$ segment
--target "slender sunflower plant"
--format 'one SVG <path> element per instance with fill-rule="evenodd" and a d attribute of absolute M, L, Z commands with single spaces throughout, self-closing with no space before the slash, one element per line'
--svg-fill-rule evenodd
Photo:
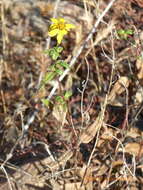
<path fill-rule="evenodd" d="M 42 82 L 42 88 L 46 84 L 53 80 L 53 79 L 59 75 L 62 75 L 65 69 L 69 68 L 69 67 L 68 63 L 64 60 L 61 60 L 60 57 L 63 50 L 63 47 L 59 45 L 62 43 L 62 42 L 65 35 L 67 35 L 70 30 L 75 28 L 75 25 L 67 23 L 67 21 L 63 18 L 51 18 L 51 24 L 48 31 L 48 36 L 51 37 L 56 37 L 57 44 L 54 47 L 47 50 L 45 50 L 45 53 L 49 55 L 53 62 L 49 69 L 50 71 L 47 72 Z M 66 92 L 62 98 L 58 96 L 56 99 L 57 100 L 63 103 L 64 102 L 63 99 L 67 100 L 68 99 L 66 98 L 71 96 L 71 92 Z M 50 102 L 46 99 L 42 99 L 42 102 L 47 105 Z"/>

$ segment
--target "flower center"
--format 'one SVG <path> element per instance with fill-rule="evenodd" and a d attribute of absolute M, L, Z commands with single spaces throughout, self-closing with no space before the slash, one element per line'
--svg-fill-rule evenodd
<path fill-rule="evenodd" d="M 59 23 L 58 26 L 59 30 L 64 30 L 65 28 L 65 24 L 63 23 Z"/>

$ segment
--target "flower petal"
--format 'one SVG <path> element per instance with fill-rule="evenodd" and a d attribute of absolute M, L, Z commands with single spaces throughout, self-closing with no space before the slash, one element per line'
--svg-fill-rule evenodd
<path fill-rule="evenodd" d="M 75 25 L 71 24 L 66 24 L 66 30 L 68 30 L 68 31 L 73 28 L 75 28 Z"/>
<path fill-rule="evenodd" d="M 55 36 L 59 33 L 59 29 L 55 29 L 50 31 L 49 30 L 48 35 L 51 37 Z"/>
<path fill-rule="evenodd" d="M 58 23 L 58 19 L 53 18 L 49 19 L 51 20 L 53 24 L 57 24 Z"/>
<path fill-rule="evenodd" d="M 59 18 L 58 21 L 60 23 L 65 23 L 65 19 L 63 18 Z"/>
<path fill-rule="evenodd" d="M 62 29 L 64 30 L 60 30 L 61 35 L 63 35 L 63 36 L 67 34 L 68 33 L 66 29 Z"/>
<path fill-rule="evenodd" d="M 49 31 L 51 31 L 55 29 L 57 29 L 57 25 L 56 24 L 52 24 L 49 29 Z"/>
<path fill-rule="evenodd" d="M 71 24 L 66 24 L 66 28 L 67 30 L 73 28 L 75 28 L 75 25 Z"/>
<path fill-rule="evenodd" d="M 58 33 L 57 37 L 57 41 L 59 45 L 62 41 L 64 35 L 62 33 Z"/>

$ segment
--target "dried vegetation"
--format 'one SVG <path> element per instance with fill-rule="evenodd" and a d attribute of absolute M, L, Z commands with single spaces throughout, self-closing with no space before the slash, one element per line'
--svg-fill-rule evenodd
<path fill-rule="evenodd" d="M 138 190 L 143 186 L 143 132 L 143 47 L 143 4 L 142 0 L 116 0 L 103 18 L 90 39 L 86 42 L 85 40 L 90 33 L 96 21 L 109 4 L 110 0 L 67 0 L 63 1 L 45 0 L 0 0 L 1 15 L 0 20 L 1 27 L 0 32 L 0 122 L 0 190 L 34 190 L 38 189 L 57 190 L 88 190 L 123 189 Z M 73 94 L 68 103 L 68 109 L 64 109 L 59 105 L 55 103 L 54 96 L 52 98 L 53 104 L 49 109 L 40 102 L 42 97 L 47 97 L 56 81 L 46 85 L 45 90 L 37 92 L 37 88 L 52 61 L 43 52 L 50 45 L 52 47 L 55 43 L 54 39 L 48 44 L 47 30 L 49 25 L 49 19 L 55 15 L 65 18 L 76 25 L 76 29 L 67 36 L 62 44 L 64 48 L 63 58 L 69 60 L 76 54 L 83 44 L 82 52 L 76 58 L 76 62 L 64 80 L 60 82 L 60 88 L 57 89 L 56 94 L 60 94 L 64 91 L 71 89 Z M 24 133 L 24 125 L 29 129 Z M 129 35 L 127 31 L 131 31 Z"/>

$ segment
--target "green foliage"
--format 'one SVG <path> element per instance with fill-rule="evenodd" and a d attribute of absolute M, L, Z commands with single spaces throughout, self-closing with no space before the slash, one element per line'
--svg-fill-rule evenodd
<path fill-rule="evenodd" d="M 67 102 L 72 95 L 72 92 L 70 91 L 66 91 L 63 97 L 61 96 L 57 96 L 55 100 L 59 103 L 61 104 L 65 104 L 66 102 L 66 100 Z"/>
<path fill-rule="evenodd" d="M 66 62 L 62 60 L 58 60 L 57 62 L 56 60 L 56 63 L 52 65 L 49 69 L 50 71 L 47 72 L 44 77 L 42 82 L 42 86 L 46 84 L 47 84 L 52 80 L 58 75 L 62 75 L 63 73 L 64 68 L 69 68 L 69 66 Z"/>
<path fill-rule="evenodd" d="M 54 62 L 52 65 L 48 70 L 49 70 L 45 75 L 42 82 L 41 87 L 43 87 L 44 88 L 46 84 L 53 80 L 56 76 L 61 75 L 62 75 L 65 69 L 69 68 L 69 66 L 66 61 L 58 59 L 59 58 L 62 51 L 63 51 L 63 47 L 57 46 L 55 47 L 48 49 L 50 50 L 45 50 L 44 53 L 49 55 Z M 65 92 L 64 96 L 57 96 L 55 99 L 55 103 L 60 104 L 58 105 L 63 106 L 63 108 L 66 108 L 67 106 L 67 102 L 71 95 L 72 95 L 71 91 L 66 91 L 68 92 Z M 49 106 L 49 100 L 45 99 L 40 100 L 42 101 L 42 102 L 45 106 Z"/>
<path fill-rule="evenodd" d="M 63 74 L 63 70 L 66 68 L 69 68 L 69 65 L 63 60 L 56 60 L 60 57 L 60 53 L 63 51 L 63 47 L 59 46 L 55 46 L 57 47 L 50 48 L 49 50 L 45 50 L 44 53 L 49 55 L 53 61 L 57 61 L 49 68 L 50 71 L 46 73 L 44 78 L 42 82 L 42 84 L 46 84 L 50 81 L 54 79 L 57 75 L 61 75 Z"/>
<path fill-rule="evenodd" d="M 56 102 L 57 102 L 61 104 L 65 104 L 66 102 L 66 100 L 67 102 L 72 95 L 72 92 L 70 91 L 66 91 L 63 97 L 61 96 L 56 96 L 56 100 L 55 98 Z"/>
<path fill-rule="evenodd" d="M 70 91 L 66 91 L 64 95 L 65 96 L 56 96 L 55 101 L 57 104 L 63 107 L 63 109 L 66 109 L 67 107 L 67 102 L 71 96 L 72 94 L 72 92 Z"/>
<path fill-rule="evenodd" d="M 43 84 L 47 84 L 49 81 L 53 80 L 56 75 L 57 74 L 53 71 L 49 72 L 46 73 L 44 78 L 42 82 Z"/>
<path fill-rule="evenodd" d="M 56 63 L 56 64 L 61 66 L 65 68 L 69 68 L 69 66 L 66 62 L 62 60 L 58 60 Z"/>
<path fill-rule="evenodd" d="M 63 68 L 69 68 L 69 66 L 66 62 L 62 60 L 58 60 L 58 62 L 57 60 L 54 66 L 55 70 L 55 71 L 57 74 L 62 75 L 63 73 Z"/>
<path fill-rule="evenodd" d="M 125 40 L 131 35 L 133 35 L 134 31 L 131 29 L 126 29 L 128 30 L 122 29 L 118 30 L 117 31 L 118 36 L 122 39 L 126 39 Z"/>
<path fill-rule="evenodd" d="M 65 100 L 70 100 L 68 99 L 72 96 L 72 92 L 70 91 L 66 91 L 64 97 Z"/>
<path fill-rule="evenodd" d="M 49 55 L 52 59 L 52 60 L 56 60 L 60 57 L 60 53 L 63 51 L 63 47 L 57 46 L 55 47 L 48 49 L 50 50 L 45 50 L 44 53 Z"/>
<path fill-rule="evenodd" d="M 48 107 L 50 103 L 51 102 L 47 99 L 43 99 L 45 98 L 41 99 L 42 103 L 46 106 Z"/>
<path fill-rule="evenodd" d="M 61 96 L 57 96 L 55 99 L 55 101 L 61 105 L 65 104 L 64 98 Z"/>

